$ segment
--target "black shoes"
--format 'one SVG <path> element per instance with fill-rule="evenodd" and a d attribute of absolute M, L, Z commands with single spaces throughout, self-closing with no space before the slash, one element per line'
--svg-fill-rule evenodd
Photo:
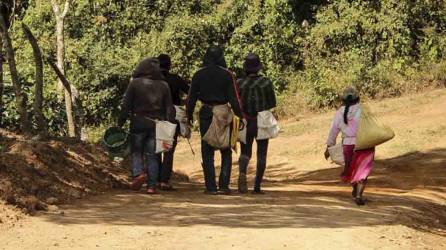
<path fill-rule="evenodd" d="M 256 188 L 252 191 L 252 194 L 259 195 L 261 195 L 266 194 L 262 191 L 260 190 L 262 189 Z"/>
<path fill-rule="evenodd" d="M 218 191 L 218 195 L 230 195 L 231 194 L 231 190 L 229 189 L 221 189 Z"/>
<path fill-rule="evenodd" d="M 206 190 L 205 189 L 204 194 L 209 195 L 216 195 L 219 193 L 216 191 L 212 191 Z"/>
<path fill-rule="evenodd" d="M 217 191 L 212 191 L 206 190 L 205 189 L 204 194 L 209 195 L 229 195 L 231 194 L 231 190 L 229 189 L 221 189 Z"/>

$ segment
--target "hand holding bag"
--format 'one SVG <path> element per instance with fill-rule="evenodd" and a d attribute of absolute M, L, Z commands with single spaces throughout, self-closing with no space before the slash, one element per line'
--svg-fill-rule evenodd
<path fill-rule="evenodd" d="M 167 121 L 156 121 L 156 153 L 161 153 L 166 152 L 172 149 L 174 140 L 174 138 L 176 131 L 177 124 L 174 124 Z"/>
<path fill-rule="evenodd" d="M 333 146 L 328 147 L 330 158 L 334 163 L 343 166 L 345 166 L 345 162 L 343 150 L 343 146 L 342 144 L 338 144 Z"/>

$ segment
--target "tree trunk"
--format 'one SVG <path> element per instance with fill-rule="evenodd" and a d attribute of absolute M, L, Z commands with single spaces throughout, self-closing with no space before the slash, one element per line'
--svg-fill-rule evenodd
<path fill-rule="evenodd" d="M 52 5 L 56 20 L 56 29 L 57 51 L 57 66 L 61 74 L 61 75 L 65 77 L 64 58 L 65 49 L 64 38 L 64 21 L 69 9 L 72 0 L 66 0 L 62 11 L 61 6 L 62 8 L 60 1 L 55 0 L 51 0 Z M 64 84 L 59 76 L 58 87 L 59 90 L 64 92 L 65 105 L 67 118 L 68 128 L 68 135 L 71 137 L 76 137 L 76 125 L 74 121 L 74 117 L 75 113 L 74 111 L 72 89 L 70 85 L 66 86 Z"/>
<path fill-rule="evenodd" d="M 65 75 L 64 58 L 65 50 L 64 45 L 65 47 L 64 40 L 64 19 L 59 17 L 56 17 L 56 25 L 57 55 L 57 65 L 62 74 Z M 65 91 L 62 82 L 59 78 L 58 83 L 58 88 L 59 92 Z"/>
<path fill-rule="evenodd" d="M 24 24 L 22 24 L 23 29 L 26 37 L 29 41 L 32 47 L 34 56 L 36 69 L 35 76 L 35 97 L 33 106 L 34 108 L 34 113 L 36 118 L 38 133 L 41 137 L 46 137 L 48 133 L 47 132 L 47 128 L 45 120 L 43 113 L 43 81 L 44 83 L 43 74 L 43 63 L 42 54 L 40 48 L 36 39 L 29 28 Z"/>
<path fill-rule="evenodd" d="M 68 80 L 65 76 L 60 70 L 58 67 L 53 61 L 49 60 L 47 61 L 51 67 L 52 67 L 56 74 L 58 78 L 62 83 L 64 88 L 69 90 L 69 94 L 72 95 L 69 81 Z"/>
<path fill-rule="evenodd" d="M 76 137 L 76 126 L 74 122 L 74 117 L 73 106 L 72 97 L 71 93 L 67 90 L 64 91 L 65 103 L 66 113 L 67 117 L 68 129 L 68 133 L 69 137 Z"/>
<path fill-rule="evenodd" d="M 58 89 L 63 91 L 64 95 L 66 112 L 67 117 L 68 129 L 68 133 L 69 137 L 76 137 L 76 130 L 77 132 L 76 126 L 74 122 L 74 115 L 73 98 L 71 89 L 71 85 L 68 85 L 69 88 L 64 88 L 64 84 L 63 84 L 61 79 L 59 77 L 58 85 Z M 64 39 L 64 18 L 56 18 L 56 22 L 57 22 L 56 26 L 57 44 L 57 65 L 59 69 L 63 76 L 65 76 L 64 59 L 65 48 Z"/>
<path fill-rule="evenodd" d="M 20 123 L 21 131 L 25 134 L 30 134 L 31 128 L 26 108 L 26 100 L 22 92 L 21 85 L 19 79 L 19 77 L 16 66 L 14 50 L 13 51 L 12 43 L 4 17 L 1 13 L 0 15 L 0 30 L 2 31 L 7 57 L 8 62 L 12 81 L 14 88 L 16 99 L 16 104 L 19 111 L 20 119 Z"/>
<path fill-rule="evenodd" d="M 71 87 L 70 88 L 71 85 L 65 76 L 54 62 L 50 61 L 49 62 L 50 66 L 52 67 L 58 77 L 58 78 L 62 83 L 65 90 L 65 102 L 67 117 L 68 126 L 69 130 L 69 135 L 71 137 L 76 137 L 77 135 L 74 122 L 73 105 Z"/>
<path fill-rule="evenodd" d="M 4 108 L 3 103 L 3 92 L 4 88 L 3 75 L 3 62 L 4 58 L 3 53 L 3 36 L 0 31 L 0 128 L 2 127 L 3 123 L 3 112 Z"/>

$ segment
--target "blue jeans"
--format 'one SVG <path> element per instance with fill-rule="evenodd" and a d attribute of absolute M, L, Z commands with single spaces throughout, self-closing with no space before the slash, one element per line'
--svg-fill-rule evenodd
<path fill-rule="evenodd" d="M 135 177 L 148 172 L 148 187 L 155 188 L 157 183 L 157 179 L 159 174 L 159 165 L 158 156 L 159 155 L 155 154 L 156 148 L 156 139 L 155 128 L 149 129 L 145 132 L 132 133 L 131 138 L 131 143 L 133 175 Z"/>

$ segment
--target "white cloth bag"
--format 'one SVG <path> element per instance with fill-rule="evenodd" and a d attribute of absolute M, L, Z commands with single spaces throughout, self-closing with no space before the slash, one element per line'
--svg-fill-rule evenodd
<path fill-rule="evenodd" d="M 186 111 L 184 107 L 175 105 L 176 115 L 176 119 L 179 123 L 180 127 L 180 134 L 182 137 L 190 139 L 191 137 L 191 129 L 188 124 Z"/>
<path fill-rule="evenodd" d="M 239 129 L 238 134 L 238 141 L 244 144 L 246 144 L 247 132 L 247 120 L 245 119 L 241 119 L 239 122 L 244 124 L 242 128 L 243 129 Z"/>
<path fill-rule="evenodd" d="M 345 165 L 345 161 L 343 151 L 343 145 L 341 144 L 337 144 L 337 145 L 329 147 L 328 148 L 330 159 L 335 163 L 339 165 L 344 166 Z"/>
<path fill-rule="evenodd" d="M 278 123 L 276 119 L 271 111 L 263 111 L 258 113 L 257 120 L 258 132 L 257 136 L 257 140 L 262 140 L 276 138 L 279 134 L 280 129 L 278 125 Z"/>
<path fill-rule="evenodd" d="M 230 128 L 231 130 L 231 124 L 233 119 L 233 115 L 229 106 L 225 104 L 226 105 L 220 105 L 214 106 L 212 110 L 213 114 L 212 122 L 208 130 L 202 139 L 210 145 L 215 148 L 220 149 L 225 149 L 230 147 L 231 137 Z"/>
<path fill-rule="evenodd" d="M 169 122 L 167 121 L 156 121 L 156 153 L 161 153 L 166 152 L 172 149 L 177 125 Z"/>

